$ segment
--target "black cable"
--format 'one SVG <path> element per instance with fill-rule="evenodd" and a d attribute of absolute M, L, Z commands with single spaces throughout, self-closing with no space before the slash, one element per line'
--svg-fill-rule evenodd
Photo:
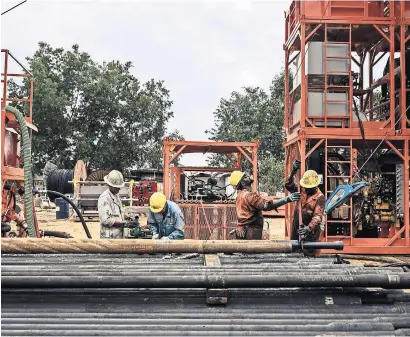
<path fill-rule="evenodd" d="M 365 137 L 365 133 L 363 123 L 360 117 L 356 101 L 352 101 L 354 102 L 354 109 L 353 109 L 358 119 L 359 126 L 363 142 L 364 142 L 363 147 L 363 151 L 364 151 L 363 155 L 363 159 L 364 161 L 367 156 L 367 149 L 371 154 L 371 149 Z M 381 176 L 381 170 L 377 159 L 373 157 L 374 162 L 375 161 L 378 172 Z"/>
<path fill-rule="evenodd" d="M 63 194 L 60 193 L 56 191 L 47 190 L 46 192 L 50 195 L 51 194 L 57 195 L 58 196 L 62 198 L 70 204 L 73 208 L 80 220 L 83 226 L 84 230 L 86 234 L 89 239 L 93 239 L 92 238 L 86 223 L 81 213 L 74 203 L 73 202 L 73 201 L 68 198 Z"/>
<path fill-rule="evenodd" d="M 56 169 L 51 171 L 47 178 L 47 182 L 46 187 L 47 190 L 55 191 L 65 195 L 66 194 L 73 194 L 74 192 L 73 184 L 68 182 L 73 180 L 74 176 L 74 170 L 60 169 Z M 49 200 L 54 201 L 56 197 L 52 194 L 48 194 Z"/>
<path fill-rule="evenodd" d="M 0 14 L 3 15 L 7 13 L 21 5 L 25 3 L 26 2 L 28 1 L 26 0 L 25 0 L 20 3 L 16 5 L 2 13 Z"/>

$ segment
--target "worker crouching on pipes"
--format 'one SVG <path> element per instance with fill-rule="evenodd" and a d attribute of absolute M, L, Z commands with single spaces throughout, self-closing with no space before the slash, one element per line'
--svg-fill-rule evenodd
<path fill-rule="evenodd" d="M 313 170 L 307 170 L 300 181 L 301 191 L 301 199 L 300 201 L 302 217 L 302 224 L 299 226 L 299 205 L 295 210 L 293 220 L 292 240 L 303 238 L 304 241 L 313 242 L 321 241 L 323 237 L 324 225 L 324 218 L 325 198 L 324 196 L 318 187 L 320 184 L 320 179 L 317 173 Z M 297 191 L 297 187 L 294 181 L 294 176 L 300 168 L 300 161 L 295 160 L 290 174 L 284 187 L 291 193 Z M 304 256 L 317 256 L 320 254 L 320 250 L 304 250 Z"/>
<path fill-rule="evenodd" d="M 184 233 L 184 219 L 183 214 L 179 206 L 175 203 L 166 199 L 166 196 L 162 193 L 156 192 L 150 197 L 149 204 L 150 208 L 148 216 L 148 225 L 153 233 L 152 239 L 154 240 L 158 239 L 165 240 L 181 240 L 185 238 Z"/>
<path fill-rule="evenodd" d="M 104 182 L 108 185 L 108 189 L 101 194 L 98 200 L 98 208 L 100 223 L 100 239 L 119 239 L 123 238 L 124 230 L 124 226 L 127 222 L 124 218 L 122 210 L 122 203 L 118 194 L 121 188 L 125 185 L 123 176 L 118 170 L 114 170 L 104 177 Z"/>
<path fill-rule="evenodd" d="M 264 221 L 262 211 L 267 211 L 276 210 L 283 205 L 290 202 L 294 202 L 300 200 L 300 193 L 296 191 L 290 195 L 277 201 L 267 200 L 262 197 L 258 192 L 252 192 L 252 187 L 253 179 L 246 173 L 238 171 L 234 171 L 230 177 L 230 183 L 238 192 L 236 200 L 236 210 L 238 222 L 236 230 L 236 239 L 257 240 L 261 240 L 262 236 Z"/>

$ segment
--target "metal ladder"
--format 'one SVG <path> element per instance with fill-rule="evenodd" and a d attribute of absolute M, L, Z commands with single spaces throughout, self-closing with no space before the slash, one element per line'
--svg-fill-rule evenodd
<path fill-rule="evenodd" d="M 354 171 L 354 158 L 352 144 L 352 140 L 347 141 L 350 145 L 329 145 L 329 141 L 327 138 L 325 141 L 325 172 L 325 194 L 326 200 L 334 190 L 329 189 L 328 183 L 328 179 L 343 179 L 343 184 L 351 184 L 353 179 Z M 349 210 L 349 215 L 348 219 L 336 220 L 326 220 L 325 233 L 325 238 L 327 242 L 328 235 L 327 232 L 327 224 L 336 224 L 338 223 L 343 224 L 350 223 L 350 235 L 345 235 L 335 236 L 333 235 L 328 237 L 343 239 L 341 238 L 350 238 L 352 241 L 353 235 L 352 236 L 353 227 L 353 209 L 352 204 L 346 206 Z M 348 176 L 338 175 L 330 175 L 328 165 L 333 163 L 334 164 L 347 164 L 350 168 Z M 329 160 L 330 149 L 349 149 L 349 160 Z"/>
<path fill-rule="evenodd" d="M 353 100 L 352 90 L 351 61 L 351 25 L 345 26 L 337 26 L 325 23 L 324 51 L 324 123 L 323 127 L 327 128 L 328 110 L 328 103 L 343 103 L 349 105 L 349 117 L 343 116 L 333 116 L 329 119 L 350 119 L 352 112 L 352 104 L 348 104 Z M 328 30 L 336 31 L 335 30 L 349 30 L 349 37 L 348 41 L 328 41 Z M 329 45 L 347 45 L 348 49 L 347 56 L 328 56 L 328 49 Z M 328 70 L 328 62 L 334 60 L 348 60 L 347 70 Z M 329 79 L 329 75 L 347 75 L 349 84 L 347 85 L 333 85 L 328 83 Z M 328 99 L 329 90 L 330 90 L 342 93 L 348 92 L 348 100 L 336 100 Z M 341 122 L 341 126 L 344 127 L 343 120 Z"/>

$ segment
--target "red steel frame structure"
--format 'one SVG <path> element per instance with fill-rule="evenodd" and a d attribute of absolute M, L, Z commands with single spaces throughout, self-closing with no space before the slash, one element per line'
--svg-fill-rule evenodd
<path fill-rule="evenodd" d="M 163 147 L 164 163 L 163 188 L 164 194 L 169 198 L 172 192 L 170 180 L 171 181 L 170 173 L 171 165 L 180 155 L 188 153 L 216 153 L 226 155 L 231 161 L 234 166 L 230 168 L 195 167 L 181 167 L 177 169 L 186 171 L 231 172 L 235 170 L 241 170 L 242 166 L 242 159 L 247 160 L 252 166 L 252 172 L 254 180 L 253 190 L 257 190 L 258 172 L 258 168 L 257 153 L 259 145 L 259 141 L 246 143 L 242 142 L 231 142 L 189 141 L 173 141 L 165 137 Z"/>
<path fill-rule="evenodd" d="M 350 236 L 330 236 L 325 229 L 325 241 L 343 240 L 345 245 L 344 253 L 359 254 L 410 254 L 409 182 L 410 140 L 410 122 L 407 111 L 410 102 L 406 102 L 406 95 L 405 56 L 405 49 L 409 47 L 410 1 L 337 1 L 293 0 L 285 17 L 285 93 L 285 135 L 286 175 L 290 172 L 293 159 L 301 159 L 301 174 L 307 170 L 308 160 L 315 150 L 322 149 L 325 153 L 325 173 L 330 162 L 328 155 L 330 148 L 339 149 L 346 149 L 349 153 L 350 176 L 338 177 L 344 182 L 351 182 L 357 171 L 357 156 L 364 143 L 358 121 L 354 117 L 354 104 L 360 105 L 360 109 L 366 116 L 366 120 L 362 122 L 365 136 L 372 151 L 379 147 L 391 149 L 404 161 L 404 225 L 401 229 L 392 227 L 388 238 L 354 238 L 352 234 L 352 207 L 350 207 Z M 309 91 L 314 91 L 307 75 L 307 63 L 305 57 L 311 41 L 319 41 L 324 43 L 324 73 L 321 91 L 324 96 L 324 112 L 322 116 L 309 116 L 308 103 Z M 328 83 L 328 77 L 332 73 L 327 68 L 331 59 L 344 58 L 327 55 L 326 44 L 345 44 L 348 49 L 349 70 L 345 73 L 349 80 L 343 85 L 336 86 Z M 328 102 L 339 103 L 328 98 L 329 92 L 344 92 L 348 98 L 348 113 L 340 116 L 328 115 L 326 110 Z M 382 106 L 374 106 L 374 89 L 385 83 L 389 83 L 391 96 L 396 98 L 382 104 L 387 107 L 388 113 L 384 118 L 376 117 Z M 389 73 L 376 81 L 373 77 L 374 67 L 385 54 L 390 58 Z M 292 88 L 289 77 L 292 64 L 298 56 L 301 61 L 298 70 L 300 77 L 300 85 Z M 288 204 L 286 208 L 286 237 L 290 236 L 292 226 L 293 206 Z M 345 30 L 344 41 L 330 41 L 330 31 Z M 354 85 L 354 79 L 351 71 L 353 62 L 359 68 L 358 77 L 362 84 L 358 87 Z M 363 85 L 365 63 L 366 58 L 368 63 L 368 88 Z M 300 116 L 295 113 L 295 98 L 300 94 Z M 395 74 L 401 76 L 401 90 L 395 90 Z M 396 53 L 400 53 L 400 66 L 395 66 L 393 60 Z M 328 183 L 328 176 L 324 178 L 326 197 L 330 194 Z"/>
<path fill-rule="evenodd" d="M 250 163 L 252 167 L 252 172 L 254 179 L 253 190 L 257 191 L 258 169 L 257 153 L 259 145 L 259 141 L 246 143 L 238 142 L 229 142 L 175 141 L 165 138 L 163 146 L 164 164 L 163 191 L 167 198 L 177 202 L 180 201 L 180 178 L 184 171 L 230 172 L 242 169 L 242 161 L 243 159 Z M 235 205 L 231 204 L 196 204 L 188 200 L 187 203 L 180 204 L 181 209 L 185 217 L 185 225 L 186 237 L 192 239 L 202 239 L 227 240 L 231 238 L 228 233 L 236 227 L 237 220 L 236 215 Z M 225 154 L 232 164 L 232 167 L 227 168 L 213 167 L 185 167 L 171 166 L 179 156 L 187 153 L 210 153 Z"/>
<path fill-rule="evenodd" d="M 18 145 L 19 141 L 19 126 L 13 114 L 3 112 L 5 106 L 10 102 L 24 102 L 28 104 L 28 114 L 25 118 L 28 127 L 30 138 L 33 130 L 37 132 L 37 128 L 32 123 L 33 91 L 33 83 L 32 76 L 10 52 L 8 49 L 1 49 L 3 63 L 5 64 L 1 74 L 2 78 L 1 81 L 3 85 L 1 101 L 1 140 L 2 144 L 1 149 L 1 175 L 2 187 L 5 181 L 10 180 L 20 182 L 23 186 L 24 182 L 24 169 L 19 167 L 20 163 L 20 149 Z M 12 78 L 30 78 L 30 89 L 29 96 L 25 98 L 12 98 L 8 96 L 7 83 Z M 24 72 L 22 73 L 9 73 L 8 70 L 10 61 L 14 61 L 21 67 Z"/>

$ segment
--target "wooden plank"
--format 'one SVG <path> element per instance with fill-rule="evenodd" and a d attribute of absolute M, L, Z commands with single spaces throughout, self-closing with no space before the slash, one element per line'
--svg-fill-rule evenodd
<path fill-rule="evenodd" d="M 206 303 L 210 305 L 225 305 L 227 304 L 228 296 L 228 290 L 226 289 L 214 288 L 208 288 L 206 291 Z M 221 266 L 221 263 L 218 254 L 204 254 L 204 265 L 211 268 L 213 267 L 217 267 Z"/>

